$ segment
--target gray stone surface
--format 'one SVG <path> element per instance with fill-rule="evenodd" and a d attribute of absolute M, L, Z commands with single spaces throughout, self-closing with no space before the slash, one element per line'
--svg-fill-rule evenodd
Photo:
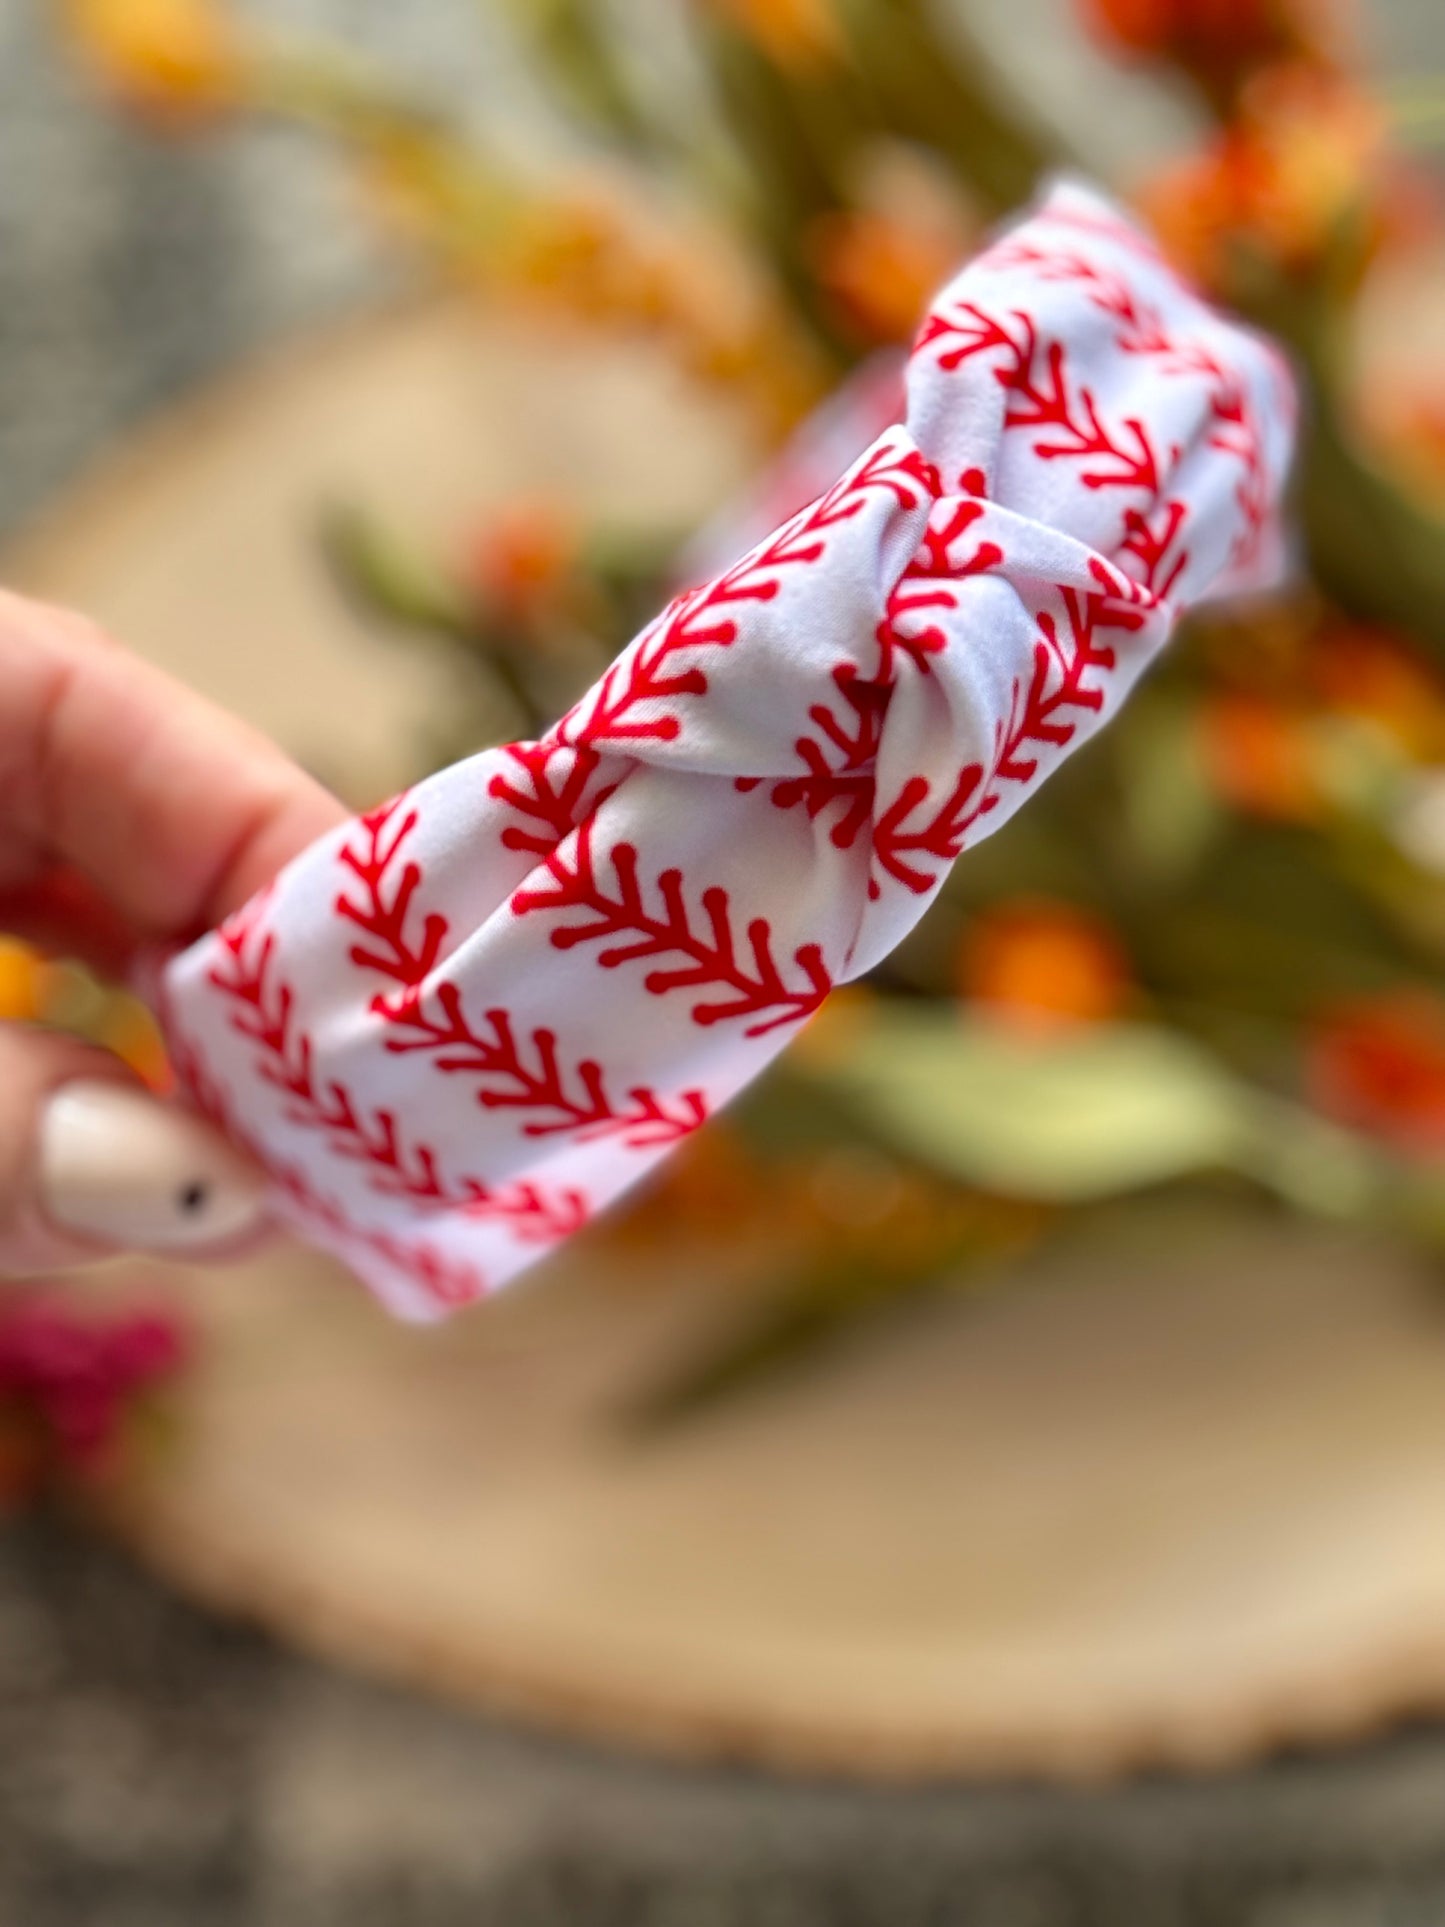
<path fill-rule="evenodd" d="M 1288 1759 L 1218 1782 L 1156 1781 L 1088 1795 L 1015 1787 L 872 1793 L 663 1766 L 516 1732 L 325 1670 L 183 1606 L 109 1550 L 63 1522 L 0 1528 L 0 1927 L 621 1927 L 1315 1927 L 1445 1927 L 1445 1734 L 1425 1729 L 1327 1757 Z M 264 340 L 388 289 L 392 271 L 347 212 L 345 178 L 323 153 L 283 130 L 245 130 L 204 146 L 167 147 L 91 111 L 51 56 L 35 0 L 0 0 L 0 528 L 26 513 L 119 430 Z M 511 84 L 477 49 L 473 0 L 272 0 L 268 12 L 291 27 L 328 19 L 467 101 Z M 1416 68 L 1445 58 L 1441 0 L 1365 9 L 1384 58 Z M 1059 114 L 1072 98 L 1047 0 L 989 0 L 994 42 L 1047 53 Z M 1140 137 L 1161 123 L 1146 107 Z"/>
<path fill-rule="evenodd" d="M 1284 1761 L 1227 1780 L 1151 1780 L 1121 1791 L 1071 1793 L 1016 1787 L 870 1791 L 675 1768 L 520 1733 L 324 1670 L 175 1603 L 105 1548 L 51 1521 L 0 1533 L 0 1922 L 6 1927 L 491 1927 L 1438 1927 L 1445 1918 L 1445 1741 L 1424 1731 L 1330 1757 Z"/>
<path fill-rule="evenodd" d="M 265 339 L 380 289 L 387 272 L 345 206 L 338 172 L 303 140 L 280 130 L 249 131 L 212 143 L 158 142 L 110 114 L 96 112 L 70 70 L 57 59 L 43 9 L 29 0 L 0 0 L 0 528 L 15 523 L 121 430 Z"/>

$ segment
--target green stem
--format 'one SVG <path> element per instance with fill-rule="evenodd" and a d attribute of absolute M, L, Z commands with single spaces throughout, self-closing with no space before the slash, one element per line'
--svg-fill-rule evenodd
<path fill-rule="evenodd" d="M 1040 174 L 1069 163 L 1063 144 L 1036 127 L 981 51 L 956 32 L 941 33 L 925 0 L 848 0 L 843 9 L 853 58 L 891 132 L 933 146 L 977 192 L 994 214 L 1013 210 L 1033 192 Z"/>

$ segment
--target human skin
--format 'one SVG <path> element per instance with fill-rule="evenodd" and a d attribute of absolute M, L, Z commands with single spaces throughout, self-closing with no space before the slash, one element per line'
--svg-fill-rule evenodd
<path fill-rule="evenodd" d="M 125 982 L 145 971 L 147 959 L 191 938 L 236 908 L 299 850 L 345 817 L 343 806 L 264 737 L 139 659 L 79 615 L 0 591 L 0 928 Z M 199 1119 L 150 1097 L 116 1058 L 78 1040 L 19 1025 L 0 1024 L 0 1273 L 67 1267 L 128 1246 L 219 1255 L 261 1228 L 263 1208 L 260 1183 Z"/>

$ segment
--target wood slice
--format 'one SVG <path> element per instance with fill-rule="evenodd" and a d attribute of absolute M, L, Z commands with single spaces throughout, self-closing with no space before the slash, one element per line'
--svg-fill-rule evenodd
<path fill-rule="evenodd" d="M 207 1362 L 184 1390 L 179 1450 L 128 1498 L 130 1536 L 184 1586 L 331 1655 L 528 1718 L 690 1755 L 880 1777 L 993 1771 L 1081 1777 L 1148 1765 L 1224 1765 L 1271 1745 L 1355 1734 L 1393 1715 L 1445 1705 L 1445 1320 L 1423 1281 L 1377 1254 L 1282 1230 L 1213 1227 L 1173 1238 L 1170 1258 L 1113 1252 L 1037 1269 L 986 1300 L 931 1300 L 807 1368 L 658 1435 L 628 1424 L 640 1399 L 732 1317 L 760 1270 L 740 1251 L 629 1257 L 588 1246 L 477 1314 L 424 1333 L 391 1325 L 317 1261 L 294 1256 L 196 1281 L 183 1295 L 205 1322 Z"/>
<path fill-rule="evenodd" d="M 136 1545 L 191 1590 L 321 1651 L 527 1717 L 690 1754 L 877 1776 L 1002 1770 L 1079 1776 L 1150 1764 L 1227 1762 L 1274 1743 L 1354 1733 L 1402 1713 L 1445 1706 L 1445 1314 L 1401 1258 L 1278 1226 L 1172 1222 L 1121 1247 L 1043 1264 L 987 1299 L 937 1298 L 807 1369 L 661 1434 L 627 1425 L 636 1400 L 747 1305 L 768 1265 L 739 1245 L 645 1251 L 593 1236 L 497 1303 L 427 1333 L 392 1325 L 330 1266 L 288 1247 L 226 1274 L 164 1273 L 206 1341 L 182 1394 L 178 1447 L 121 1496 L 119 1518 Z M 530 486 L 656 523 L 703 511 L 740 471 L 747 450 L 726 415 L 643 357 L 438 306 L 339 331 L 192 408 L 63 504 L 11 559 L 10 580 L 85 608 L 366 796 L 410 774 L 417 737 L 446 688 L 434 664 L 363 635 L 322 578 L 309 530 L 325 498 L 361 499 L 395 514 L 423 540 L 446 540 L 500 492 Z M 98 1289 L 155 1291 L 153 1267 L 118 1266 Z"/>

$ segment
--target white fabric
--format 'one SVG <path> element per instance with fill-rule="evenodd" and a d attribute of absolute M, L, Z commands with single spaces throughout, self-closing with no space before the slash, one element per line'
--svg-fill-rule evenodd
<path fill-rule="evenodd" d="M 714 579 L 679 595 L 541 742 L 485 750 L 309 848 L 240 914 L 171 963 L 166 979 L 167 1034 L 197 1099 L 270 1169 L 280 1212 L 343 1258 L 403 1316 L 429 1317 L 497 1287 L 615 1197 L 762 1069 L 837 984 L 870 969 L 915 925 L 959 852 L 1005 821 L 1049 771 L 1114 712 L 1185 606 L 1216 590 L 1260 587 L 1279 564 L 1276 510 L 1292 437 L 1291 383 L 1275 351 L 1202 305 L 1122 214 L 1087 190 L 1066 184 L 959 274 L 934 303 L 911 353 L 905 411 L 830 488 Z"/>

